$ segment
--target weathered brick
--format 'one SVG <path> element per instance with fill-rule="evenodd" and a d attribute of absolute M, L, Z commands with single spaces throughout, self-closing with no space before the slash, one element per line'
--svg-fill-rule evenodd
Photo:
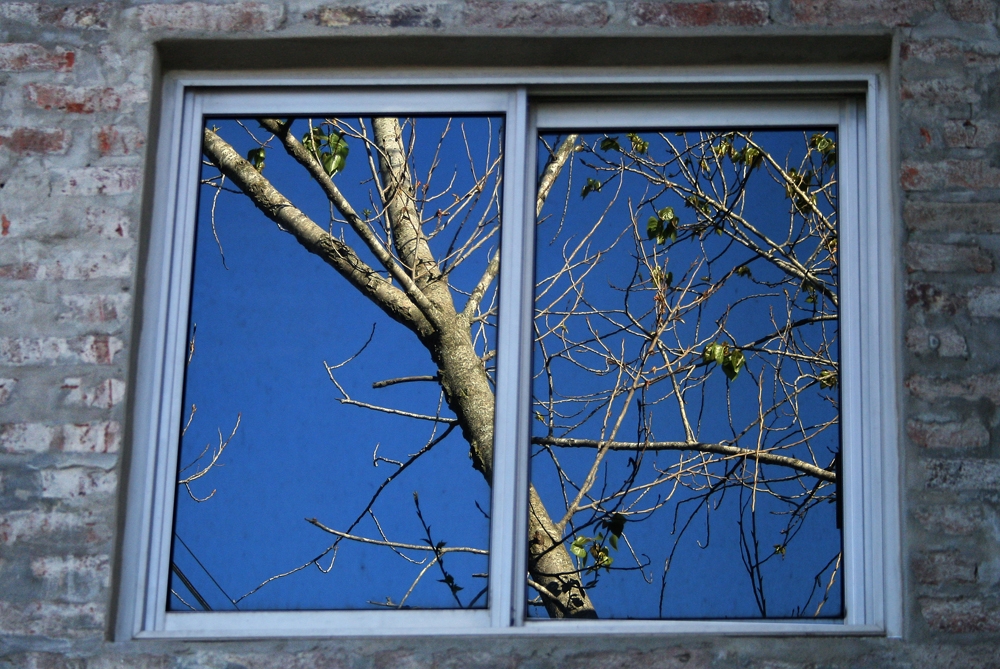
<path fill-rule="evenodd" d="M 108 379 L 93 386 L 86 386 L 81 378 L 66 378 L 61 387 L 66 393 L 64 400 L 65 404 L 107 409 L 116 405 L 124 399 L 125 391 L 125 382 L 118 379 Z"/>
<path fill-rule="evenodd" d="M 997 15 L 997 4 L 996 0 L 948 0 L 947 5 L 947 9 L 950 16 L 957 21 L 976 23 L 988 23 L 994 21 Z"/>
<path fill-rule="evenodd" d="M 966 306 L 966 299 L 964 295 L 957 295 L 938 285 L 923 283 L 911 283 L 906 285 L 906 304 L 908 308 L 920 310 L 930 314 L 939 314 L 953 315 Z"/>
<path fill-rule="evenodd" d="M 907 433 L 910 439 L 919 446 L 932 449 L 966 450 L 986 447 L 990 442 L 990 433 L 980 419 L 970 418 L 964 421 L 932 422 L 910 420 L 907 424 Z"/>
<path fill-rule="evenodd" d="M 938 328 L 929 328 L 921 326 L 915 326 L 908 330 L 906 336 L 906 345 L 911 352 L 918 355 L 923 355 L 934 353 L 943 358 L 964 358 L 968 356 L 968 347 L 965 339 L 954 326 L 949 326 Z"/>
<path fill-rule="evenodd" d="M 964 559 L 957 549 L 936 551 L 920 551 L 914 557 L 912 564 L 915 578 L 920 583 L 929 585 L 974 583 L 977 579 L 977 562 Z"/>
<path fill-rule="evenodd" d="M 914 517 L 928 532 L 955 536 L 968 536 L 983 529 L 987 521 L 986 513 L 981 505 L 950 505 L 936 504 L 931 506 L 921 507 L 914 510 Z"/>
<path fill-rule="evenodd" d="M 130 221 L 128 214 L 121 210 L 112 208 L 91 207 L 86 210 L 84 228 L 87 232 L 113 239 L 124 239 L 129 237 Z"/>
<path fill-rule="evenodd" d="M 116 167 L 96 167 L 54 170 L 53 175 L 60 184 L 60 191 L 63 195 L 78 196 L 112 195 L 135 192 L 141 184 L 142 176 L 142 169 L 135 167 Z"/>
<path fill-rule="evenodd" d="M 94 497 L 106 497 L 114 494 L 116 487 L 116 476 L 114 472 L 101 469 L 86 467 L 69 467 L 60 469 L 43 469 L 38 474 L 42 498 L 53 499 L 71 503 L 83 503 Z"/>
<path fill-rule="evenodd" d="M 973 317 L 990 318 L 996 318 L 1000 317 L 1000 287 L 990 286 L 983 286 L 972 289 L 968 295 L 968 306 L 969 312 Z"/>
<path fill-rule="evenodd" d="M 630 5 L 629 12 L 633 23 L 640 26 L 647 25 L 670 27 L 737 26 L 759 26 L 769 23 L 769 6 L 767 2 L 751 0 L 738 0 L 718 2 L 635 2 Z"/>
<path fill-rule="evenodd" d="M 354 25 L 376 26 L 398 28 L 440 28 L 449 20 L 450 6 L 446 3 L 384 3 L 379 2 L 369 4 L 323 5 L 307 13 L 305 18 L 323 27 L 342 27 Z"/>
<path fill-rule="evenodd" d="M 988 252 L 976 245 L 938 244 L 912 242 L 907 244 L 905 252 L 908 271 L 947 272 L 965 272 L 988 273 L 993 271 L 993 261 Z"/>
<path fill-rule="evenodd" d="M 961 490 L 993 490 L 1000 489 L 1000 461 L 983 459 L 940 460 L 931 459 L 922 463 L 926 475 L 925 484 L 927 488 L 936 489 Z"/>
<path fill-rule="evenodd" d="M 985 160 L 946 160 L 938 162 L 904 162 L 901 172 L 901 184 L 906 191 L 924 191 L 953 188 L 970 189 L 974 190 L 1000 187 L 1000 169 L 993 167 Z"/>
<path fill-rule="evenodd" d="M 988 399 L 996 404 L 1000 404 L 1000 377 L 996 374 L 981 374 L 958 379 L 936 378 L 917 374 L 910 377 L 906 382 L 906 386 L 912 395 L 917 398 L 932 402 L 948 399 L 962 399 L 970 401 L 975 401 L 983 398 Z"/>
<path fill-rule="evenodd" d="M 60 428 L 36 423 L 13 423 L 0 425 L 0 449 L 8 453 L 38 453 L 50 450 Z"/>
<path fill-rule="evenodd" d="M 240 2 L 215 5 L 197 2 L 188 2 L 180 4 L 149 4 L 141 5 L 135 10 L 139 25 L 142 30 L 169 30 L 223 32 L 258 32 L 275 30 L 283 25 L 285 18 L 284 6 L 280 4 L 272 4 L 252 2 Z"/>
<path fill-rule="evenodd" d="M 101 156 L 124 156 L 140 152 L 145 143 L 145 133 L 136 126 L 102 126 L 95 131 L 94 140 L 97 150 Z"/>
<path fill-rule="evenodd" d="M 7 403 L 12 395 L 15 387 L 17 384 L 17 379 L 7 378 L 0 378 L 0 405 Z"/>
<path fill-rule="evenodd" d="M 19 257 L 14 263 L 4 263 L 3 254 L 0 255 L 0 278 L 29 281 L 84 280 L 107 278 L 129 278 L 133 270 L 131 258 L 124 249 L 103 253 L 96 251 L 77 249 L 59 251 L 53 259 L 51 249 L 35 247 L 30 249 L 17 248 Z"/>
<path fill-rule="evenodd" d="M 60 446 L 64 452 L 85 453 L 117 453 L 121 444 L 121 425 L 116 421 L 96 422 L 65 425 L 62 430 L 62 440 Z"/>
<path fill-rule="evenodd" d="M 908 229 L 916 231 L 958 231 L 972 233 L 993 233 L 1000 232 L 1000 204 L 993 202 L 975 203 L 909 202 L 904 206 L 903 217 Z"/>
<path fill-rule="evenodd" d="M 795 23 L 843 26 L 873 24 L 885 26 L 898 26 L 912 24 L 927 14 L 934 11 L 934 4 L 932 0 L 792 0 L 790 5 Z"/>
<path fill-rule="evenodd" d="M 93 601 L 99 597 L 101 592 L 109 587 L 109 559 L 107 555 L 70 555 L 66 556 L 48 556 L 34 558 L 31 562 L 32 575 L 44 582 L 46 598 L 72 602 L 86 602 Z"/>
<path fill-rule="evenodd" d="M 66 72 L 72 70 L 75 60 L 75 52 L 57 48 L 51 51 L 37 44 L 19 43 L 0 43 L 0 71 L 11 71 L 15 72 L 30 71 L 49 71 Z"/>
<path fill-rule="evenodd" d="M 901 90 L 900 95 L 903 100 L 914 100 L 925 104 L 938 105 L 965 105 L 977 103 L 982 97 L 961 78 L 936 79 L 911 81 L 904 81 Z"/>
<path fill-rule="evenodd" d="M 467 0 L 464 5 L 463 14 L 463 22 L 469 26 L 478 26 L 502 29 L 518 28 L 539 29 L 549 29 L 602 26 L 606 24 L 610 17 L 606 3 L 588 2 L 497 2 L 489 0 Z"/>
<path fill-rule="evenodd" d="M 944 60 L 961 60 L 963 52 L 955 42 L 949 40 L 935 39 L 927 39 L 923 40 L 908 40 L 903 42 L 900 47 L 900 60 L 907 61 L 913 59 L 932 63 Z"/>
<path fill-rule="evenodd" d="M 52 84 L 30 84 L 25 87 L 25 95 L 28 102 L 42 109 L 84 114 L 104 112 L 129 111 L 134 105 L 148 102 L 148 94 L 145 90 L 129 86 L 115 87 L 74 87 Z"/>
<path fill-rule="evenodd" d="M 58 603 L 43 601 L 24 603 L 7 602 L 0 600 L 0 634 L 33 636 L 40 635 L 59 638 L 100 637 L 104 627 L 104 603 Z"/>
<path fill-rule="evenodd" d="M 105 543 L 112 537 L 111 527 L 92 510 L 84 509 L 53 511 L 16 511 L 0 514 L 0 544 L 10 545 L 16 542 L 21 544 L 42 541 L 48 541 L 60 537 L 69 538 L 89 545 Z"/>
<path fill-rule="evenodd" d="M 0 364 L 15 365 L 63 364 L 110 364 L 114 362 L 114 356 L 124 348 L 123 342 L 116 337 L 104 335 L 90 335 L 72 338 L 47 337 L 39 338 L 26 338 L 8 337 L 0 338 Z"/>
<path fill-rule="evenodd" d="M 119 423 L 112 421 L 94 421 L 96 422 L 62 425 L 49 425 L 38 423 L 12 423 L 0 425 L 0 450 L 11 453 L 37 453 L 51 451 L 59 451 L 79 453 L 116 453 L 120 448 L 121 427 Z"/>
<path fill-rule="evenodd" d="M 68 132 L 62 129 L 54 128 L 30 128 L 26 127 L 6 128 L 0 127 L 0 147 L 19 154 L 41 153 L 56 154 L 65 153 L 69 143 L 70 137 Z"/>
<path fill-rule="evenodd" d="M 67 309 L 59 315 L 58 320 L 90 324 L 105 323 L 112 323 L 125 320 L 130 313 L 131 295 L 121 293 L 110 295 L 93 294 L 77 295 L 64 295 L 60 298 L 63 304 Z"/>
<path fill-rule="evenodd" d="M 994 632 L 1000 630 L 1000 611 L 979 599 L 971 598 L 921 598 L 919 602 L 923 617 L 930 628 L 939 631 L 957 633 L 982 632 Z"/>
<path fill-rule="evenodd" d="M 992 121 L 978 119 L 974 122 L 970 120 L 961 121 L 957 120 L 949 120 L 944 123 L 942 133 L 945 144 L 949 147 L 976 148 L 985 148 L 1000 143 L 1000 124 Z"/>
<path fill-rule="evenodd" d="M 56 27 L 64 29 L 81 29 L 106 30 L 114 9 L 113 5 L 106 3 L 64 6 L 24 2 L 10 2 L 0 4 L 0 19 L 7 23 L 17 22 L 35 26 Z"/>

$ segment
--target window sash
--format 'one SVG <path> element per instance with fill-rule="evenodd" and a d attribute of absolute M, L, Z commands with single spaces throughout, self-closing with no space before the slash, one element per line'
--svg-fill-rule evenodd
<path fill-rule="evenodd" d="M 466 79 L 467 87 L 441 86 L 456 80 L 427 76 L 419 87 L 362 86 L 353 78 L 334 88 L 282 87 L 252 89 L 253 81 L 226 81 L 233 89 L 207 78 L 168 78 L 164 86 L 164 110 L 146 275 L 142 335 L 139 345 L 133 449 L 118 631 L 120 636 L 203 638 L 361 635 L 706 632 L 750 634 L 899 634 L 898 484 L 896 480 L 896 370 L 892 288 L 893 244 L 886 193 L 885 102 L 879 88 L 881 72 L 835 77 L 837 93 L 851 87 L 867 96 L 770 95 L 751 103 L 733 98 L 734 82 L 754 91 L 753 77 L 706 77 L 700 83 L 717 82 L 723 93 L 694 99 L 663 96 L 651 101 L 615 100 L 613 94 L 594 101 L 568 100 L 539 89 L 537 98 L 524 86 L 486 86 L 489 81 Z M 205 116 L 248 115 L 479 113 L 503 113 L 506 126 L 499 320 L 489 596 L 488 610 L 167 613 L 166 608 L 184 360 L 201 136 Z M 662 621 L 595 620 L 589 621 L 525 620 L 526 533 L 531 394 L 536 139 L 539 130 L 611 127 L 784 127 L 802 125 L 835 125 L 840 143 L 841 309 L 841 365 L 845 370 L 842 394 L 845 616 L 844 620 Z M 574 77 L 551 77 L 545 82 L 579 94 Z M 829 75 L 793 77 L 823 90 Z M 654 83 L 671 83 L 662 74 Z"/>

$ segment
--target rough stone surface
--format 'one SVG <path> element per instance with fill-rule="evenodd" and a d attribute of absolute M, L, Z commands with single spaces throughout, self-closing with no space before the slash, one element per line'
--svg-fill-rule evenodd
<path fill-rule="evenodd" d="M 1000 452 L 994 438 L 1000 418 L 1000 284 L 995 268 L 1000 246 L 1000 32 L 997 0 L 384 0 L 32 2 L 0 0 L 0 669 L 291 669 L 404 667 L 537 669 L 580 668 L 763 669 L 997 669 L 1000 661 Z M 833 637 L 618 636 L 258 640 L 241 643 L 110 640 L 118 563 L 130 558 L 117 553 L 126 478 L 121 468 L 135 442 L 129 418 L 136 313 L 142 313 L 143 264 L 150 222 L 148 192 L 158 129 L 157 52 L 181 41 L 194 57 L 235 40 L 260 40 L 260 56 L 238 66 L 250 71 L 267 67 L 269 41 L 328 45 L 335 65 L 339 37 L 527 35 L 623 37 L 724 36 L 750 53 L 763 34 L 819 37 L 835 44 L 849 34 L 891 35 L 896 46 L 890 90 L 893 138 L 895 264 L 900 279 L 895 346 L 900 362 L 899 444 L 903 498 L 904 639 Z M 715 63 L 714 53 L 677 53 L 687 63 Z M 640 48 L 618 55 L 641 66 L 644 54 Z"/>

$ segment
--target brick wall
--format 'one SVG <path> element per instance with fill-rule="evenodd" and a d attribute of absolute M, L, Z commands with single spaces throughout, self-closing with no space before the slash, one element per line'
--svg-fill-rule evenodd
<path fill-rule="evenodd" d="M 133 4 L 119 1 L 71 4 L 0 0 L 0 667 L 74 668 L 151 667 L 593 667 L 885 668 L 1000 667 L 1000 448 L 993 435 L 1000 421 L 1000 286 L 996 270 L 1000 245 L 1000 45 L 997 0 L 739 0 L 714 2 L 628 1 L 429 0 L 418 2 L 246 2 Z M 283 37 L 416 34 L 712 35 L 724 31 L 752 47 L 756 35 L 777 31 L 819 36 L 858 31 L 891 32 L 896 39 L 898 180 L 906 314 L 902 327 L 905 383 L 901 449 L 905 470 L 905 639 L 757 639 L 638 637 L 555 639 L 406 639 L 228 643 L 110 641 L 112 564 L 119 517 L 118 496 L 130 357 L 144 177 L 156 39 L 169 38 Z"/>

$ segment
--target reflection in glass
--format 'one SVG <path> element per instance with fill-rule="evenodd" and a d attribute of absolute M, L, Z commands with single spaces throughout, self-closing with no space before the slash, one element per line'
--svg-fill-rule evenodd
<path fill-rule="evenodd" d="M 501 117 L 423 118 L 210 119 L 206 124 L 195 249 L 168 609 L 172 611 L 486 607 L 496 314 L 503 134 Z"/>
<path fill-rule="evenodd" d="M 544 532 L 529 536 L 528 616 L 662 619 L 838 618 L 844 616 L 838 491 L 839 397 L 836 135 L 832 130 L 725 131 L 544 133 L 539 138 L 531 480 L 534 492 L 554 520 Z M 561 551 L 569 553 L 569 567 L 541 582 L 536 564 Z"/>

